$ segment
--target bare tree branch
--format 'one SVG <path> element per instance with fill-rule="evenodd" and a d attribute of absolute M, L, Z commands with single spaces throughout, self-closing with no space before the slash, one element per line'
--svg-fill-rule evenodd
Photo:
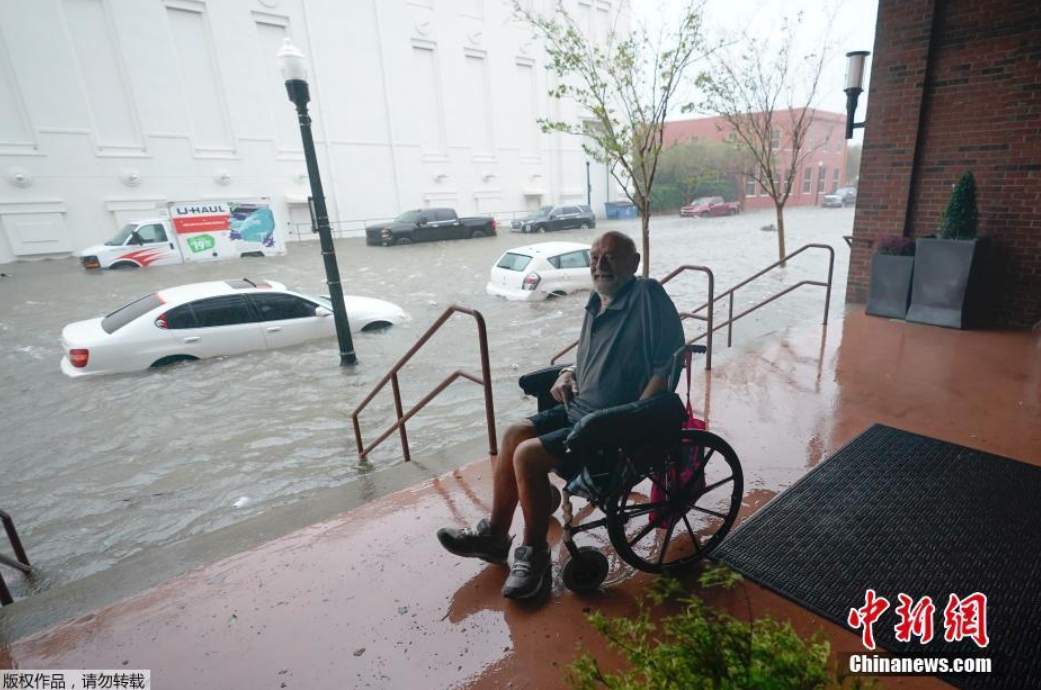
<path fill-rule="evenodd" d="M 619 34 L 621 7 L 613 22 L 605 45 L 583 35 L 582 28 L 559 2 L 551 15 L 543 15 L 527 9 L 517 0 L 513 0 L 514 16 L 529 25 L 543 42 L 548 60 L 547 69 L 558 80 L 548 94 L 557 100 L 574 102 L 579 111 L 577 122 L 562 119 L 542 118 L 538 122 L 543 131 L 588 137 L 594 145 L 581 144 L 587 154 L 606 165 L 611 175 L 629 199 L 640 210 L 644 276 L 649 273 L 649 226 L 652 191 L 663 146 L 664 123 L 672 100 L 686 72 L 693 63 L 710 55 L 702 34 L 702 13 L 704 0 L 687 0 L 678 22 L 664 24 L 654 40 L 643 27 Z"/>

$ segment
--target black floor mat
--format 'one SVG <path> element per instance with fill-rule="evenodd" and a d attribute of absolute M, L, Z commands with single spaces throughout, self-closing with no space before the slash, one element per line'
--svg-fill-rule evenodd
<path fill-rule="evenodd" d="M 1041 468 L 876 424 L 758 511 L 722 543 L 713 556 L 767 588 L 849 629 L 846 620 L 850 609 L 862 607 L 869 587 L 891 603 L 873 627 L 877 646 L 911 656 L 991 657 L 992 674 L 940 674 L 944 680 L 964 689 L 1041 688 Z M 951 593 L 964 597 L 975 592 L 987 595 L 986 620 L 990 646 L 980 650 L 973 641 L 944 642 L 944 611 Z M 898 592 L 917 600 L 928 594 L 936 606 L 933 642 L 923 645 L 914 637 L 909 644 L 896 641 Z"/>

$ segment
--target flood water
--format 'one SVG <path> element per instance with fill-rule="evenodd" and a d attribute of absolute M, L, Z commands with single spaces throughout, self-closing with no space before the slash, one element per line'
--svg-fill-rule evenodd
<path fill-rule="evenodd" d="M 307 499 L 308 494 L 402 462 L 396 434 L 370 456 L 370 466 L 360 465 L 349 418 L 353 408 L 446 307 L 454 303 L 479 309 L 487 320 L 497 425 L 531 414 L 535 406 L 515 386 L 518 374 L 546 365 L 550 356 L 577 337 L 586 294 L 537 303 L 510 303 L 484 294 L 490 267 L 505 249 L 548 239 L 587 242 L 605 229 L 621 229 L 639 239 L 638 220 L 603 222 L 597 230 L 575 230 L 547 235 L 519 235 L 501 227 L 499 237 L 385 248 L 366 246 L 361 239 L 338 239 L 336 247 L 346 292 L 382 298 L 400 304 L 412 320 L 383 332 L 354 335 L 359 365 L 340 369 L 335 339 L 294 348 L 191 363 L 137 374 L 69 379 L 59 372 L 61 327 L 70 322 L 102 315 L 150 291 L 190 282 L 229 278 L 274 279 L 307 293 L 326 293 L 317 242 L 292 243 L 287 256 L 88 274 L 73 259 L 4 265 L 0 284 L 0 420 L 0 508 L 12 514 L 45 587 L 85 577 L 137 553 L 237 522 L 274 506 Z M 715 272 L 717 294 L 777 259 L 776 234 L 759 229 L 775 220 L 771 211 L 717 219 L 656 218 L 652 223 L 652 277 L 685 263 L 708 265 Z M 413 457 L 484 437 L 483 391 L 460 379 L 408 424 Z M 456 368 L 480 373 L 476 331 L 471 318 L 457 314 L 401 373 L 406 409 Z M 815 241 L 836 249 L 831 316 L 841 313 L 849 252 L 841 237 L 852 231 L 853 209 L 791 209 L 786 215 L 789 251 Z M 795 323 L 821 321 L 823 289 L 802 288 L 737 323 L 734 345 L 754 348 L 756 339 Z M 799 280 L 827 278 L 826 252 L 814 250 L 738 292 L 735 312 Z M 681 310 L 702 304 L 706 294 L 704 276 L 692 273 L 669 284 L 668 290 Z M 363 414 L 363 431 L 370 440 L 393 422 L 393 401 L 388 388 Z M 734 355 L 717 334 L 716 362 Z M 18 576 L 7 578 L 16 598 L 22 585 Z M 726 319 L 727 304 L 717 304 L 716 320 Z M 704 328 L 696 322 L 686 321 L 689 336 Z"/>

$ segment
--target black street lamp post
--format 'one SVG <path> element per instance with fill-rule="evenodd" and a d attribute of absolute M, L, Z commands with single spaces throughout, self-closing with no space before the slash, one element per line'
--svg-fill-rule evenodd
<path fill-rule="evenodd" d="M 590 162 L 587 160 L 585 163 L 586 167 L 587 179 L 587 206 L 591 207 L 591 187 L 590 166 Z"/>
<path fill-rule="evenodd" d="M 354 351 L 336 257 L 311 129 L 311 119 L 308 112 L 309 92 L 306 63 L 303 55 L 287 37 L 277 55 L 279 60 L 289 99 L 296 107 L 301 133 L 313 204 L 313 211 L 322 253 L 340 353 L 340 366 L 356 364 L 357 359 Z"/>

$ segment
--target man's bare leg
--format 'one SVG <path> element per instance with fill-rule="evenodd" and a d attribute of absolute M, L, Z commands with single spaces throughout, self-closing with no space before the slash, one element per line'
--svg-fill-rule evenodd
<path fill-rule="evenodd" d="M 518 501 L 518 487 L 514 467 L 517 448 L 523 442 L 529 439 L 536 439 L 536 443 L 541 447 L 535 436 L 535 427 L 531 421 L 525 420 L 508 427 L 502 438 L 500 453 L 495 461 L 493 471 L 493 502 L 491 518 L 491 526 L 494 533 L 501 536 L 506 536 L 510 528 Z"/>
<path fill-rule="evenodd" d="M 549 522 L 550 500 L 550 487 L 548 475 L 558 463 L 557 459 L 546 450 L 539 439 L 533 438 L 521 442 L 513 453 L 516 484 L 525 522 L 524 537 L 523 544 L 540 548 L 546 548 Z"/>

